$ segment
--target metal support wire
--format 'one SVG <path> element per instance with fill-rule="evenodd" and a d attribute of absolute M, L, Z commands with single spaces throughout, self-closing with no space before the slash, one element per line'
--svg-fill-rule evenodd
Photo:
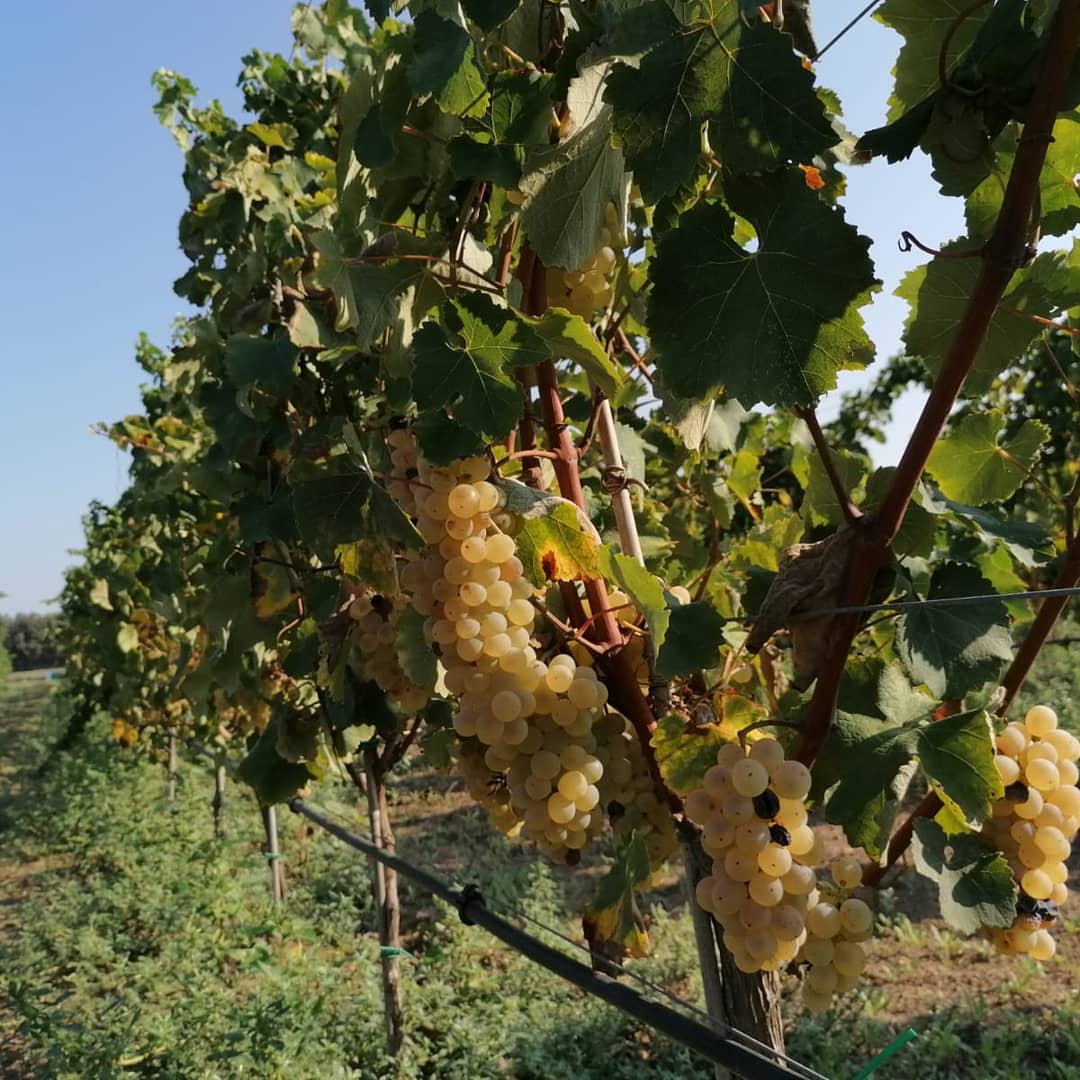
<path fill-rule="evenodd" d="M 488 910 L 479 889 L 473 884 L 460 891 L 402 858 L 386 852 L 317 811 L 300 798 L 293 798 L 288 805 L 293 812 L 304 816 L 347 845 L 379 861 L 420 885 L 424 890 L 454 907 L 466 925 L 479 925 L 509 947 L 572 984 L 615 1007 L 746 1080 L 828 1080 L 820 1074 L 740 1032 L 737 1039 L 699 1023 L 662 1004 L 648 1000 L 639 993 L 557 951 Z"/>
<path fill-rule="evenodd" d="M 981 603 L 1021 601 L 1080 596 L 1080 587 L 1063 587 L 1013 592 L 929 598 L 906 601 L 893 601 L 876 604 L 854 605 L 792 613 L 791 618 L 800 620 L 820 618 L 835 615 L 889 611 L 903 612 L 928 607 L 961 606 Z M 753 623 L 756 617 L 751 615 L 746 617 L 728 617 L 728 622 Z"/>

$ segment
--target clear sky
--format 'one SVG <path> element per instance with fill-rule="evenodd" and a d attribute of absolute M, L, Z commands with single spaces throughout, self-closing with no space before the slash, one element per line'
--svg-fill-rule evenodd
<path fill-rule="evenodd" d="M 240 107 L 236 82 L 241 56 L 252 48 L 289 52 L 291 0 L 113 0 L 103 5 L 62 1 L 14 6 L 4 22 L 11 48 L 0 70 L 0 98 L 8 103 L 0 197 L 8 255 L 0 269 L 0 314 L 4 328 L 0 401 L 0 593 L 0 612 L 45 610 L 81 540 L 80 517 L 91 499 L 113 502 L 125 484 L 126 460 L 107 440 L 88 431 L 93 422 L 113 420 L 138 409 L 139 370 L 133 359 L 133 343 L 140 330 L 166 345 L 171 320 L 185 309 L 170 287 L 186 267 L 176 244 L 177 221 L 185 203 L 179 151 L 152 113 L 151 73 L 160 66 L 180 71 L 196 84 L 204 100 L 218 96 L 232 113 Z M 851 171 L 847 217 L 876 242 L 872 252 L 886 287 L 866 316 L 881 356 L 895 352 L 906 307 L 888 294 L 917 256 L 897 253 L 899 230 L 910 227 L 928 244 L 937 245 L 960 233 L 961 203 L 939 198 L 922 159 L 899 166 L 872 165 Z M 849 128 L 858 133 L 881 122 L 899 37 L 866 18 L 820 61 L 818 78 L 841 95 Z M 817 0 L 814 27 L 820 45 L 863 6 L 863 0 Z M 899 438 L 909 429 L 916 402 L 906 400 L 893 427 Z M 901 444 L 892 438 L 878 460 L 894 461 Z"/>

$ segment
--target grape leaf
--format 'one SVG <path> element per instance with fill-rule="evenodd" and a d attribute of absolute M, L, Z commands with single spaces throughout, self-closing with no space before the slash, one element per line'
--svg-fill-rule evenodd
<path fill-rule="evenodd" d="M 286 338 L 268 338 L 239 334 L 229 338 L 226 344 L 224 358 L 225 368 L 234 383 L 241 386 L 256 383 L 270 390 L 278 392 L 286 390 L 292 381 L 299 350 Z"/>
<path fill-rule="evenodd" d="M 425 617 L 411 604 L 400 613 L 397 623 L 395 646 L 397 657 L 402 670 L 411 682 L 422 687 L 434 686 L 436 679 L 436 662 L 435 657 L 424 635 Z"/>
<path fill-rule="evenodd" d="M 923 504 L 929 511 L 937 514 L 950 511 L 972 525 L 984 542 L 993 543 L 1000 540 L 1012 556 L 1024 566 L 1031 567 L 1045 563 L 1054 557 L 1055 551 L 1053 540 L 1045 528 L 1038 523 L 1002 518 L 989 511 L 952 501 L 942 496 L 925 498 Z"/>
<path fill-rule="evenodd" d="M 1074 111 L 1058 117 L 1053 130 L 1053 141 L 1049 146 L 1039 182 L 1039 201 L 1042 234 L 1052 236 L 1065 235 L 1080 225 L 1080 192 L 1076 178 L 1080 171 L 1080 112 Z M 995 148 L 997 152 L 994 172 L 981 183 L 965 202 L 965 214 L 969 236 L 981 240 L 988 238 L 996 222 L 1001 206 L 1005 188 L 1015 158 L 1016 142 L 1014 137 L 1004 146 L 1000 140 Z"/>
<path fill-rule="evenodd" d="M 718 662 L 726 621 L 708 602 L 694 602 L 670 608 L 667 632 L 662 647 L 657 652 L 656 671 L 659 676 L 669 679 L 686 677 L 696 672 L 715 667 Z"/>
<path fill-rule="evenodd" d="M 506 495 L 505 510 L 520 520 L 520 529 L 516 535 L 517 555 L 523 563 L 525 574 L 537 587 L 544 587 L 552 581 L 566 581 L 601 577 L 599 560 L 600 538 L 590 521 L 576 505 L 557 496 L 536 491 L 517 481 L 503 480 L 501 486 Z"/>
<path fill-rule="evenodd" d="M 295 795 L 311 778 L 311 774 L 305 764 L 288 761 L 281 757 L 277 749 L 280 730 L 280 717 L 276 712 L 237 767 L 237 776 L 253 789 L 260 802 L 266 805 L 283 802 Z"/>
<path fill-rule="evenodd" d="M 952 29 L 950 56 L 957 57 L 973 42 L 986 15 L 985 10 L 966 12 L 971 5 L 967 0 L 887 0 L 875 10 L 874 18 L 899 33 L 904 39 L 894 70 L 894 87 L 889 99 L 888 120 L 893 121 L 934 92 L 940 86 L 939 60 L 945 35 Z"/>
<path fill-rule="evenodd" d="M 462 24 L 444 18 L 432 11 L 422 11 L 414 17 L 413 56 L 408 68 L 409 81 L 416 95 L 439 94 L 465 63 L 471 40 L 468 30 Z"/>
<path fill-rule="evenodd" d="M 519 188 L 526 197 L 522 213 L 522 223 L 528 239 L 545 265 L 573 270 L 582 265 L 594 252 L 608 201 L 622 206 L 624 163 L 622 151 L 612 146 L 610 141 L 612 116 L 610 107 L 600 107 L 564 141 L 549 147 L 534 148 L 529 152 Z M 593 65 L 599 70 L 586 79 L 576 79 L 570 86 L 586 98 L 590 88 L 598 89 L 605 69 L 603 65 Z"/>
<path fill-rule="evenodd" d="M 731 177 L 724 184 L 730 209 L 754 224 L 758 239 L 757 251 L 744 250 L 733 241 L 734 220 L 721 204 L 701 203 L 680 218 L 678 227 L 660 237 L 659 252 L 650 268 L 649 320 L 665 385 L 684 398 L 704 398 L 721 385 L 743 404 L 813 404 L 821 393 L 834 387 L 838 370 L 864 367 L 873 351 L 857 309 L 866 303 L 876 283 L 867 250 L 870 242 L 844 221 L 842 213 L 819 200 L 806 186 L 798 169 L 751 178 Z"/>
<path fill-rule="evenodd" d="M 996 410 L 968 414 L 936 443 L 928 460 L 927 469 L 945 495 L 956 502 L 979 505 L 1007 500 L 1027 478 L 1040 455 L 1042 446 L 1050 438 L 1050 429 L 1039 421 L 1026 420 L 1008 440 L 1001 441 L 1007 421 L 1004 412 Z"/>
<path fill-rule="evenodd" d="M 922 769 L 943 801 L 973 827 L 977 827 L 990 815 L 992 801 L 1004 797 L 1004 788 L 993 761 L 994 755 L 993 730 L 989 716 L 983 708 L 957 714 L 926 725 L 919 731 L 917 751 Z"/>
<path fill-rule="evenodd" d="M 715 764 L 718 750 L 729 741 L 716 724 L 688 724 L 685 716 L 672 713 L 660 719 L 651 736 L 650 743 L 662 776 L 667 786 L 678 795 L 685 796 L 700 786 L 705 772 Z"/>
<path fill-rule="evenodd" d="M 901 556 L 929 557 L 932 553 L 938 524 L 936 517 L 918 502 L 912 501 L 907 508 L 900 527 L 890 546 L 894 554 Z M 895 472 L 895 467 L 883 467 L 874 471 L 867 482 L 865 499 L 862 504 L 862 510 L 871 512 L 876 511 L 883 502 Z"/>
<path fill-rule="evenodd" d="M 128 622 L 121 622 L 116 634 L 116 643 L 122 653 L 129 653 L 138 649 L 139 645 L 139 639 L 138 632 L 135 626 Z"/>
<path fill-rule="evenodd" d="M 905 323 L 904 340 L 908 353 L 923 360 L 930 371 L 936 374 L 968 306 L 982 262 L 979 258 L 936 258 L 906 274 L 893 294 L 909 302 L 911 310 Z M 1046 319 L 1080 303 L 1080 275 L 1074 271 L 1078 261 L 1075 247 L 1071 254 L 1056 251 L 1039 254 L 1027 268 L 1017 273 L 1004 297 L 1003 304 Z M 985 394 L 995 377 L 1009 364 L 1019 358 L 1042 330 L 1038 324 L 999 306 L 992 320 L 963 390 L 970 396 Z M 971 250 L 978 245 L 968 240 L 947 244 L 945 250 Z"/>
<path fill-rule="evenodd" d="M 832 524 L 837 526 L 845 522 L 845 516 L 819 454 L 815 450 L 810 459 L 809 473 L 800 512 L 810 525 Z M 858 502 L 870 466 L 864 455 L 841 449 L 832 452 L 832 458 L 844 489 L 853 502 Z"/>
<path fill-rule="evenodd" d="M 1016 888 L 1010 868 L 1001 853 L 986 848 L 971 834 L 947 835 L 936 822 L 925 818 L 915 821 L 912 845 L 918 872 L 938 884 L 941 914 L 948 924 L 963 933 L 973 933 L 984 927 L 1008 928 L 1016 918 Z"/>
<path fill-rule="evenodd" d="M 709 129 L 714 149 L 727 168 L 739 173 L 767 171 L 789 162 L 807 161 L 839 141 L 813 88 L 814 76 L 792 51 L 790 40 L 757 20 L 743 20 L 736 0 L 720 0 L 708 23 L 687 29 L 670 16 L 662 40 L 642 58 L 639 67 L 618 63 L 609 77 L 604 99 L 615 109 L 614 129 L 647 202 L 654 203 L 691 182 L 701 151 L 701 126 L 708 120 L 725 120 Z"/>
<path fill-rule="evenodd" d="M 894 725 L 876 718 L 838 711 L 833 726 L 814 767 L 814 793 L 823 800 L 826 817 L 831 822 L 842 826 L 850 844 L 864 848 L 873 859 L 884 851 L 900 802 L 915 772 L 914 757 L 918 732 L 910 725 Z M 850 767 L 857 760 L 859 768 Z"/>
<path fill-rule="evenodd" d="M 546 310 L 542 318 L 534 324 L 537 333 L 546 343 L 552 356 L 569 358 L 577 362 L 597 385 L 606 397 L 613 397 L 626 380 L 625 375 L 614 363 L 590 328 L 580 316 L 574 315 L 562 308 L 552 307 Z"/>
<path fill-rule="evenodd" d="M 938 699 L 959 698 L 997 676 L 1013 655 L 1007 611 L 1001 602 L 984 602 L 920 608 L 905 613 L 898 622 L 896 641 L 900 657 L 915 681 L 926 685 Z M 931 579 L 929 598 L 992 594 L 994 589 L 973 566 L 948 563 L 936 569 Z"/>
<path fill-rule="evenodd" d="M 106 610 L 110 611 L 114 610 L 110 598 L 108 582 L 103 578 L 97 578 L 94 582 L 89 591 L 88 596 L 90 602 Z"/>
<path fill-rule="evenodd" d="M 637 908 L 635 890 L 646 882 L 650 875 L 649 858 L 644 836 L 635 829 L 630 835 L 620 849 L 611 867 L 598 884 L 595 896 L 583 915 L 584 932 L 591 948 L 606 952 L 603 948 L 608 942 L 617 944 L 619 953 L 639 957 L 647 956 L 648 938 L 643 918 Z"/>
<path fill-rule="evenodd" d="M 514 366 L 530 365 L 550 357 L 545 341 L 514 311 L 499 306 L 482 294 L 474 293 L 443 306 L 443 325 L 429 321 L 413 337 L 414 362 L 413 385 L 416 401 L 422 410 L 451 407 L 455 420 L 476 433 L 494 440 L 506 436 L 517 422 L 521 407 L 521 390 L 511 373 Z"/>
<path fill-rule="evenodd" d="M 633 601 L 645 619 L 654 648 L 660 649 L 667 633 L 670 615 L 666 604 L 664 588 L 660 581 L 633 558 L 619 554 L 605 546 L 600 549 L 599 556 L 600 566 L 604 577 L 624 591 Z"/>
<path fill-rule="evenodd" d="M 512 15 L 518 6 L 520 0 L 463 0 L 462 5 L 468 18 L 477 24 L 485 32 L 491 31 L 504 22 Z"/>
<path fill-rule="evenodd" d="M 419 448 L 424 457 L 433 464 L 444 466 L 465 457 L 484 453 L 486 444 L 483 438 L 452 419 L 442 409 L 423 411 L 411 426 Z"/>
<path fill-rule="evenodd" d="M 335 303 L 336 314 L 333 329 L 340 331 L 358 325 L 360 320 L 349 268 L 337 237 L 329 230 L 320 230 L 309 237 L 309 242 L 315 253 L 315 268 L 305 275 L 305 283 L 311 289 L 327 289 L 332 293 Z"/>

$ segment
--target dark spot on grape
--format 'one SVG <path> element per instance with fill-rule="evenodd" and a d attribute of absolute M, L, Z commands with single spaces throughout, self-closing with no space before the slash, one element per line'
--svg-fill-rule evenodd
<path fill-rule="evenodd" d="M 1027 923 L 1033 923 L 1044 926 L 1050 925 L 1057 921 L 1059 913 L 1058 905 L 1050 900 L 1036 900 L 1020 890 L 1017 901 L 1018 922 L 1021 918 Z"/>
<path fill-rule="evenodd" d="M 374 594 L 371 598 L 371 602 L 372 610 L 385 619 L 392 613 L 393 606 L 390 600 L 380 594 Z"/>
<path fill-rule="evenodd" d="M 791 841 L 790 831 L 783 826 L 775 823 L 769 827 L 769 834 L 772 842 L 785 847 L 789 846 Z"/>
<path fill-rule="evenodd" d="M 609 818 L 613 823 L 626 814 L 626 809 L 623 804 L 616 800 L 611 800 L 607 807 L 607 813 Z"/>
<path fill-rule="evenodd" d="M 753 799 L 753 805 L 756 816 L 761 819 L 768 820 L 774 819 L 780 809 L 780 801 L 777 795 L 769 788 Z"/>
<path fill-rule="evenodd" d="M 566 865 L 573 867 L 579 865 L 581 858 L 581 854 L 580 850 L 574 849 L 568 849 L 566 855 Z"/>
<path fill-rule="evenodd" d="M 1005 788 L 1004 796 L 1008 801 L 1015 803 L 1026 802 L 1029 796 L 1028 788 L 1024 783 L 1017 781 Z"/>
<path fill-rule="evenodd" d="M 405 477 L 408 479 L 415 479 L 419 474 L 418 469 L 414 468 L 408 468 L 405 472 Z"/>

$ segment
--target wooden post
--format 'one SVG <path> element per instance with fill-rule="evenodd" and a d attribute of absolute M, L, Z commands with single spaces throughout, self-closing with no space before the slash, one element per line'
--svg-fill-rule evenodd
<path fill-rule="evenodd" d="M 276 806 L 270 805 L 261 808 L 263 822 L 266 840 L 266 853 L 270 870 L 271 884 L 271 894 L 275 905 L 280 906 L 284 901 L 286 894 L 285 882 L 279 847 L 276 814 Z"/>
<path fill-rule="evenodd" d="M 167 799 L 170 804 L 175 804 L 177 792 L 178 755 L 177 742 L 177 733 L 175 728 L 170 728 L 168 732 L 167 753 Z"/>
<path fill-rule="evenodd" d="M 375 885 L 385 1023 L 388 1051 L 392 1057 L 400 1057 L 404 1044 L 404 1014 L 400 973 L 400 957 L 396 950 L 400 950 L 400 907 L 396 872 L 373 858 L 372 866 Z M 385 786 L 374 747 L 365 748 L 365 789 L 372 843 L 392 854 L 395 848 L 388 812 Z"/>
<path fill-rule="evenodd" d="M 223 758 L 219 755 L 216 760 L 214 789 L 212 798 L 213 828 L 215 838 L 221 838 L 224 834 L 224 816 L 226 768 Z"/>

